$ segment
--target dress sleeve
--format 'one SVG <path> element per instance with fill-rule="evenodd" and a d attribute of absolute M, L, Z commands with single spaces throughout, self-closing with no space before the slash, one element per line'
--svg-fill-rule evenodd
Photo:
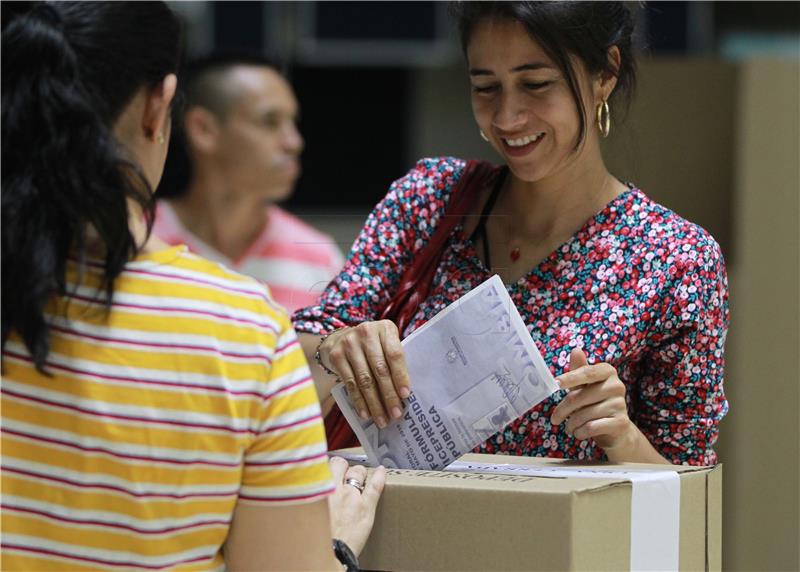
<path fill-rule="evenodd" d="M 333 491 L 334 487 L 327 460 L 327 446 L 318 399 L 303 352 L 288 317 L 283 315 L 284 325 L 272 356 L 269 378 L 263 386 L 262 394 L 255 398 L 251 428 L 254 437 L 245 452 L 239 502 L 276 505 L 309 502 L 323 497 Z"/>
<path fill-rule="evenodd" d="M 646 351 L 638 372 L 638 393 L 634 396 L 633 419 L 660 453 L 676 464 L 713 465 L 718 459 L 712 447 L 718 438 L 718 424 L 729 409 L 723 387 L 724 361 L 724 347 L 729 321 L 727 280 L 723 257 L 718 244 L 706 234 L 705 240 L 696 244 L 684 244 L 676 254 L 670 271 L 673 275 L 664 300 L 664 311 L 660 319 L 660 326 L 648 337 Z"/>
<path fill-rule="evenodd" d="M 413 257 L 429 240 L 443 212 L 453 185 L 463 171 L 466 162 L 451 158 L 421 159 L 411 171 L 391 185 L 389 192 L 372 211 L 354 243 L 342 269 L 323 292 L 315 305 L 298 310 L 292 318 L 297 331 L 318 334 L 328 333 L 338 328 L 376 319 L 393 295 L 406 267 Z"/>

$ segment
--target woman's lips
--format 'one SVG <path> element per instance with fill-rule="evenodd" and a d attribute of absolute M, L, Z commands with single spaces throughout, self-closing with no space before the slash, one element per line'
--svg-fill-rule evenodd
<path fill-rule="evenodd" d="M 526 155 L 529 153 L 544 139 L 545 135 L 541 133 L 536 140 L 521 146 L 512 146 L 508 144 L 506 139 L 502 138 L 501 139 L 504 151 L 508 156 L 518 157 Z"/>

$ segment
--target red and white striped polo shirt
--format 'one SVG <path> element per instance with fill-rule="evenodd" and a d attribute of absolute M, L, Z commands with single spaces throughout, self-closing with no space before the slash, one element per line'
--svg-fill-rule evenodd
<path fill-rule="evenodd" d="M 166 201 L 159 201 L 153 233 L 164 241 L 173 245 L 184 244 L 193 252 L 222 264 L 236 271 L 253 277 L 267 283 L 274 299 L 291 313 L 296 309 L 313 304 L 332 278 L 340 271 L 344 261 L 340 249 L 331 237 L 315 229 L 295 216 L 275 205 L 267 206 L 268 224 L 241 257 L 234 260 L 222 254 L 196 236 L 183 225 L 172 206 Z"/>

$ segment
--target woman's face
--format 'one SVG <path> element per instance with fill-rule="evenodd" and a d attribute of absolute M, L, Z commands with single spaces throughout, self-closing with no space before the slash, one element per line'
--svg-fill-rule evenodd
<path fill-rule="evenodd" d="M 566 79 L 555 64 L 545 53 L 539 44 L 529 36 L 522 24 L 508 20 L 487 20 L 478 24 L 473 32 L 467 51 L 472 93 L 473 112 L 479 127 L 488 138 L 490 143 L 505 160 L 514 175 L 525 182 L 536 182 L 558 173 L 584 156 L 587 147 L 597 146 L 597 137 L 588 128 L 586 142 L 578 151 L 574 150 L 580 128 L 579 113 Z M 573 65 L 584 99 L 584 105 L 587 110 L 594 110 L 593 86 L 582 64 L 574 58 Z M 593 124 L 587 120 L 587 127 Z"/>

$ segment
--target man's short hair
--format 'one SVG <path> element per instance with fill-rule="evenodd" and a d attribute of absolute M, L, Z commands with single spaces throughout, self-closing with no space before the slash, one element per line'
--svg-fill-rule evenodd
<path fill-rule="evenodd" d="M 217 52 L 207 56 L 189 61 L 184 65 L 180 75 L 180 82 L 183 86 L 184 105 L 186 110 L 194 106 L 199 106 L 209 110 L 223 120 L 238 96 L 235 86 L 231 85 L 227 76 L 233 68 L 240 66 L 250 66 L 265 67 L 283 75 L 279 65 L 273 60 L 263 55 L 244 52 Z"/>
<path fill-rule="evenodd" d="M 157 198 L 177 198 L 184 194 L 190 182 L 193 169 L 191 156 L 183 127 L 183 114 L 193 106 L 200 106 L 207 109 L 223 121 L 237 97 L 235 86 L 231 86 L 227 76 L 231 69 L 241 65 L 264 67 L 271 69 L 282 75 L 280 66 L 273 60 L 259 54 L 232 52 L 217 52 L 205 57 L 186 62 L 179 71 L 179 96 L 173 109 L 174 129 L 162 178 L 156 194 Z"/>

